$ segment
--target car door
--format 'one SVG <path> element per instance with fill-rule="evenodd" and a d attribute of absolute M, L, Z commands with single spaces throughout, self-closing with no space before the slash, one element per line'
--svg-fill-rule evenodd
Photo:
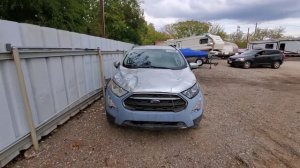
<path fill-rule="evenodd" d="M 262 65 L 267 63 L 269 58 L 270 57 L 266 54 L 269 54 L 264 50 L 259 52 L 255 55 L 255 57 L 253 63 L 256 65 Z"/>

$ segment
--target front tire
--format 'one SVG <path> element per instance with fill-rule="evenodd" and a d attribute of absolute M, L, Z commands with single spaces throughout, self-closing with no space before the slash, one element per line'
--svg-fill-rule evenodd
<path fill-rule="evenodd" d="M 251 62 L 250 61 L 246 61 L 245 63 L 244 61 L 243 68 L 246 69 L 247 69 L 251 67 Z"/>
<path fill-rule="evenodd" d="M 276 62 L 272 63 L 272 66 L 271 64 L 272 68 L 277 69 L 280 67 L 281 63 L 278 61 L 277 60 Z"/>

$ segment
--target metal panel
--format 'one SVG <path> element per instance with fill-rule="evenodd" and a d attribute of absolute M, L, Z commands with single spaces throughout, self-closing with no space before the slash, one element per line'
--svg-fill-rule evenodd
<path fill-rule="evenodd" d="M 14 129 L 16 137 L 17 138 L 21 136 L 23 136 L 28 133 L 28 129 L 24 113 L 24 107 L 22 103 L 19 103 L 23 101 L 22 100 L 20 94 L 20 90 L 16 73 L 16 69 L 14 64 L 12 60 L 8 60 L 6 61 L 0 62 L 0 68 L 2 72 L 3 81 L 5 85 L 6 96 L 8 104 L 10 108 L 10 114 L 12 115 L 14 124 Z M 0 135 L 2 135 L 1 132 Z"/>
<path fill-rule="evenodd" d="M 76 77 L 77 81 L 77 86 L 79 94 L 79 98 L 80 97 L 86 94 L 87 93 L 86 91 L 86 87 L 85 76 L 83 60 L 83 56 L 79 56 L 74 58 L 75 70 Z"/>
<path fill-rule="evenodd" d="M 92 73 L 92 68 L 91 57 L 89 56 L 84 56 L 83 60 L 84 62 L 84 67 L 85 77 L 87 89 L 88 92 L 92 91 L 93 85 L 92 80 L 93 82 Z"/>
<path fill-rule="evenodd" d="M 10 43 L 16 46 L 21 46 L 22 44 L 21 38 L 19 30 L 19 24 L 16 22 L 7 21 L 3 20 L 0 20 L 0 52 L 4 52 L 6 51 L 5 46 L 6 43 Z"/>
<path fill-rule="evenodd" d="M 20 24 L 20 28 L 22 40 L 22 43 L 24 47 L 33 47 L 31 46 L 38 47 L 43 47 L 44 45 L 43 37 L 42 34 L 41 27 L 39 26 L 28 24 Z"/>
<path fill-rule="evenodd" d="M 50 84 L 52 89 L 52 93 L 54 101 L 55 113 L 56 113 L 62 110 L 68 105 L 67 94 L 64 81 L 63 70 L 62 65 L 61 58 L 57 57 L 53 58 L 49 58 L 47 61 L 47 65 L 48 67 Z"/>
<path fill-rule="evenodd" d="M 25 82 L 28 94 L 30 106 L 32 111 L 33 119 L 35 126 L 38 126 L 39 124 L 38 111 L 36 107 L 36 102 L 33 100 L 35 100 L 34 95 L 33 89 L 30 78 L 30 73 L 28 63 L 31 60 L 21 60 L 21 64 L 23 71 L 25 79 Z M 18 103 L 22 103 L 22 100 L 21 102 Z"/>
<path fill-rule="evenodd" d="M 72 48 L 72 36 L 71 32 L 66 31 L 62 30 L 58 30 L 58 36 L 59 46 L 63 48 Z"/>
<path fill-rule="evenodd" d="M 13 125 L 13 119 L 10 113 L 10 109 L 8 104 L 8 100 L 6 90 L 7 89 L 4 83 L 5 80 L 2 74 L 3 74 L 3 70 L 2 63 L 0 65 L 1 69 L 0 70 L 0 103 L 1 111 L 0 134 L 0 150 L 4 149 L 5 147 L 15 140 L 15 135 Z"/>
<path fill-rule="evenodd" d="M 77 86 L 77 82 L 75 72 L 74 61 L 73 57 L 69 56 L 62 58 L 63 71 L 65 83 L 66 89 L 67 90 L 68 102 L 70 104 L 74 102 L 78 99 L 79 99 L 79 95 Z"/>
<path fill-rule="evenodd" d="M 78 33 L 71 32 L 72 47 L 75 48 L 82 48 L 81 41 L 81 35 Z"/>
<path fill-rule="evenodd" d="M 47 63 L 45 58 L 39 58 L 37 59 L 32 59 L 28 60 L 28 65 L 29 79 L 30 79 L 33 92 L 33 100 L 30 101 L 36 102 L 35 103 L 37 112 L 38 124 L 42 123 L 54 115 L 55 111 L 54 109 L 54 105 L 49 78 L 49 75 L 47 67 Z"/>
<path fill-rule="evenodd" d="M 58 33 L 56 29 L 45 27 L 41 27 L 42 34 L 44 47 L 59 47 L 58 38 Z"/>

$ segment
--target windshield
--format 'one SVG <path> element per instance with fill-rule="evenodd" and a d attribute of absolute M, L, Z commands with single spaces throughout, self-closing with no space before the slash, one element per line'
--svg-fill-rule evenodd
<path fill-rule="evenodd" d="M 171 69 L 182 69 L 187 67 L 186 61 L 185 60 L 181 54 L 176 50 L 166 49 L 135 49 L 137 50 L 133 50 L 127 54 L 124 60 L 123 65 L 124 67 L 129 68 L 152 68 Z"/>
<path fill-rule="evenodd" d="M 254 55 L 260 51 L 258 50 L 249 50 L 244 52 L 240 55 Z"/>

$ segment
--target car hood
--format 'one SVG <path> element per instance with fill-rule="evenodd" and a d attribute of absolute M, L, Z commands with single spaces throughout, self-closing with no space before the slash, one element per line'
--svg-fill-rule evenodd
<path fill-rule="evenodd" d="M 188 68 L 182 69 L 183 70 L 160 69 L 141 68 L 135 69 L 131 69 L 120 67 L 117 72 L 112 79 L 120 86 L 126 90 L 132 92 L 156 92 L 179 93 L 191 87 L 196 83 L 196 79 L 192 71 Z"/>
<path fill-rule="evenodd" d="M 233 55 L 235 56 L 231 56 L 229 57 L 235 59 L 238 58 L 244 58 L 246 56 L 242 55 Z"/>

